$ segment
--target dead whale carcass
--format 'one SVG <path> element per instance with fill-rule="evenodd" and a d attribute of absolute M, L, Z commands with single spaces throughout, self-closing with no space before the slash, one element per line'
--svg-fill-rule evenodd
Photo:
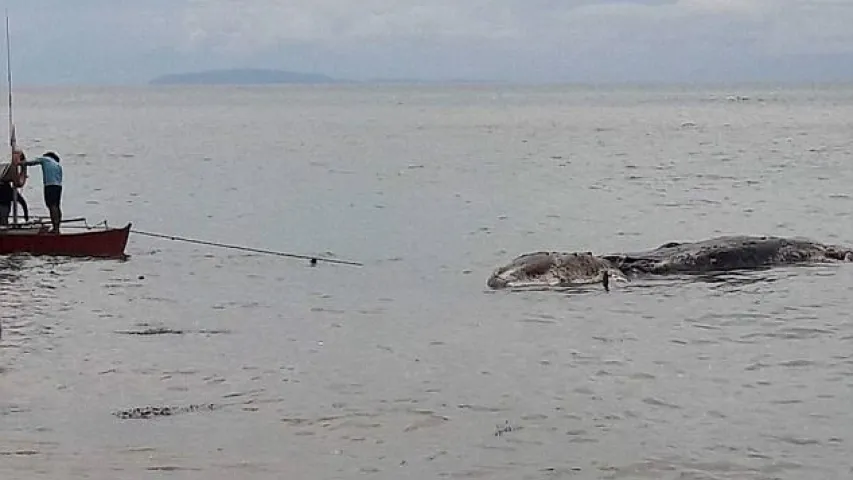
<path fill-rule="evenodd" d="M 508 264 L 495 270 L 488 280 L 487 285 L 493 289 L 529 287 L 559 287 L 595 284 L 602 283 L 607 290 L 611 280 L 627 280 L 623 273 L 609 261 L 601 257 L 595 256 L 588 252 L 579 253 L 547 252 L 536 252 L 521 255 L 513 260 Z"/>
<path fill-rule="evenodd" d="M 722 236 L 696 242 L 674 242 L 665 244 L 655 249 L 643 252 L 602 255 L 603 258 L 627 275 L 646 274 L 694 273 L 764 268 L 781 265 L 853 261 L 853 249 L 836 245 L 829 245 L 802 238 L 789 238 L 769 236 Z"/>

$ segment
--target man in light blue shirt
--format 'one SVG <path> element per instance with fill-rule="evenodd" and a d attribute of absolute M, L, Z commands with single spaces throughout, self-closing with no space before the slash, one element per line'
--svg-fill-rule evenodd
<path fill-rule="evenodd" d="M 50 213 L 52 228 L 51 232 L 58 234 L 62 216 L 61 209 L 61 201 L 63 174 L 62 166 L 60 164 L 60 158 L 55 152 L 46 152 L 45 154 L 32 160 L 21 162 L 21 165 L 28 166 L 41 165 L 44 188 L 44 197 L 45 203 Z"/>

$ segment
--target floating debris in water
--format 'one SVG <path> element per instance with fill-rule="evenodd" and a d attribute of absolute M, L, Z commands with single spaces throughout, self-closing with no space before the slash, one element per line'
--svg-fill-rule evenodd
<path fill-rule="evenodd" d="M 518 429 L 516 428 L 511 426 L 507 420 L 503 426 L 499 425 L 496 426 L 496 429 L 495 436 L 501 436 L 505 433 L 508 433 Z"/>
<path fill-rule="evenodd" d="M 167 406 L 154 406 L 136 407 L 129 409 L 122 410 L 112 413 L 120 419 L 147 419 L 159 417 L 170 416 L 182 413 L 186 413 L 200 411 L 212 411 L 218 407 L 213 404 L 192 404 L 190 405 L 177 407 Z"/>
<path fill-rule="evenodd" d="M 126 330 L 114 331 L 118 334 L 143 336 L 148 335 L 180 335 L 193 333 L 202 334 L 223 334 L 230 333 L 230 331 L 222 329 L 218 330 L 186 330 L 174 329 L 163 327 L 151 328 L 143 330 Z"/>

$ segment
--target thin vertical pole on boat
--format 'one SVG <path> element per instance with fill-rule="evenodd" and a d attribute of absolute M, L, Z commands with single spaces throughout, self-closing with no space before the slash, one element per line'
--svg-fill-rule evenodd
<path fill-rule="evenodd" d="M 16 145 L 15 132 L 13 120 L 12 108 L 13 104 L 12 89 L 11 54 L 9 21 L 8 8 L 5 9 L 6 33 L 7 72 L 8 98 L 9 132 L 10 146 L 13 156 Z M 18 188 L 14 181 L 12 187 L 12 194 L 13 224 L 18 224 L 18 200 L 17 202 Z"/>
<path fill-rule="evenodd" d="M 5 9 L 6 27 L 7 64 L 8 95 L 9 109 L 9 125 L 10 145 L 14 155 L 14 138 L 12 112 L 12 100 L 10 46 L 9 21 L 8 8 Z M 13 208 L 13 222 L 17 225 L 17 187 L 13 181 L 13 196 L 12 200 Z M 2 338 L 2 321 L 0 321 L 0 338 Z"/>

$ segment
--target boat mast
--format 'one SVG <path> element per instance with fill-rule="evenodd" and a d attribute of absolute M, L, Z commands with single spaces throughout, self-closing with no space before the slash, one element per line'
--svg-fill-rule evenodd
<path fill-rule="evenodd" d="M 13 157 L 16 147 L 16 138 L 12 112 L 12 83 L 11 60 L 10 35 L 8 7 L 5 11 L 6 29 L 6 42 L 7 64 L 8 103 L 10 145 Z M 18 224 L 18 203 L 17 198 L 18 192 L 18 188 L 14 180 L 12 183 L 12 196 L 13 224 Z M 18 167 L 14 173 L 18 174 Z"/>

